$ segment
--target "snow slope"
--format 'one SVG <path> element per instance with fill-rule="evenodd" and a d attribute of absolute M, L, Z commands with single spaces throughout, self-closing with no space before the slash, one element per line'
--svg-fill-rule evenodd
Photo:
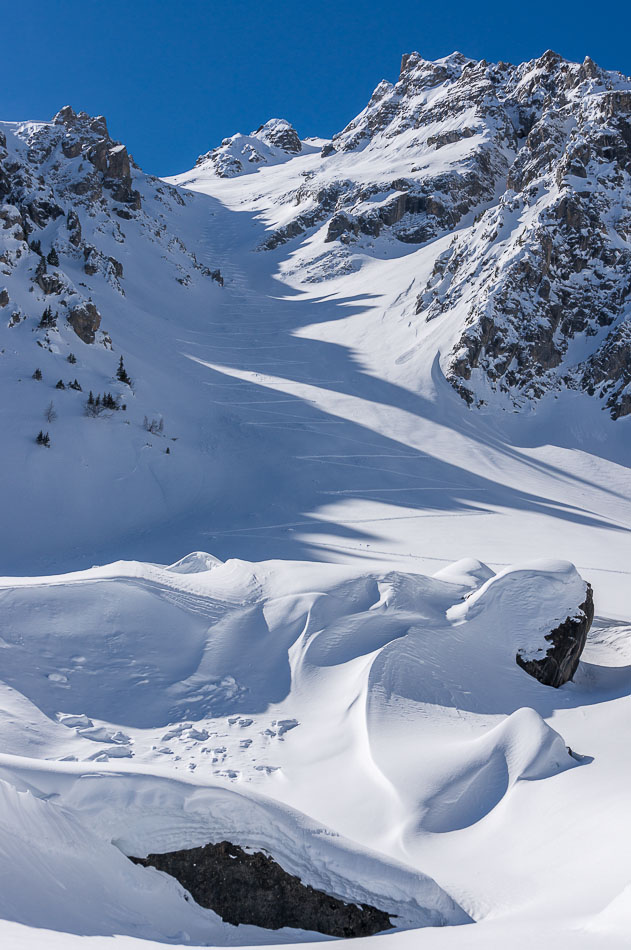
<path fill-rule="evenodd" d="M 504 231 L 489 239 L 515 152 L 501 138 L 512 133 L 487 95 L 487 68 L 456 54 L 437 64 L 408 58 L 398 85 L 378 87 L 369 108 L 332 143 L 295 141 L 289 124 L 274 119 L 250 136 L 235 136 L 169 184 L 143 175 L 109 138 L 102 157 L 103 123 L 64 111 L 51 123 L 4 123 L 14 209 L 3 216 L 0 292 L 6 284 L 9 303 L 0 310 L 1 537 L 0 836 L 0 932 L 11 947 L 107 947 L 302 942 L 314 935 L 232 928 L 184 900 L 180 886 L 126 861 L 124 853 L 197 844 L 217 834 L 270 850 L 288 869 L 344 897 L 384 903 L 400 916 L 401 930 L 370 941 L 448 948 L 501 946 L 622 947 L 628 942 L 630 753 L 624 739 L 629 714 L 631 603 L 629 592 L 630 418 L 613 419 L 585 389 L 547 383 L 539 399 L 502 399 L 476 367 L 475 392 L 487 404 L 470 410 L 445 377 L 466 318 L 435 266 L 456 238 L 480 265 L 479 301 L 493 260 L 511 277 L 521 227 L 535 222 L 503 208 Z M 518 649 L 530 649 L 583 600 L 586 580 L 594 587 L 597 617 L 575 680 L 554 691 L 531 679 L 513 660 Z M 577 76 L 597 98 L 599 82 L 626 83 L 551 60 L 547 67 L 517 67 L 516 99 L 539 109 L 550 74 L 556 85 Z M 427 204 L 412 213 L 404 195 L 447 180 L 466 205 L 472 178 L 486 167 L 491 172 L 455 223 Z M 101 317 L 94 344 L 82 341 L 66 318 L 75 298 L 94 303 Z M 41 256 L 24 238 L 60 255 L 41 277 L 59 276 L 63 289 L 51 294 L 35 279 Z M 566 340 L 572 366 L 586 360 L 609 331 Z M 110 391 L 127 408 L 86 416 L 88 391 Z M 416 308 L 428 285 L 446 308 L 432 320 Z M 624 195 L 624 177 L 599 183 L 605 201 Z M 56 329 L 38 327 L 50 301 L 60 311 Z M 623 226 L 606 232 L 624 258 L 627 243 Z M 472 100 L 462 76 L 473 69 L 482 100 Z M 33 442 L 42 425 L 50 431 L 50 449 Z M 121 355 L 133 384 L 115 378 Z M 83 391 L 54 388 L 76 377 Z M 58 417 L 49 424 L 43 414 L 52 399 Z"/>

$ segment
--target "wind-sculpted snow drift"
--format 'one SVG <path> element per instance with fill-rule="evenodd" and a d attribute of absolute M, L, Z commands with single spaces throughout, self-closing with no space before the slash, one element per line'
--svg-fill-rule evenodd
<path fill-rule="evenodd" d="M 585 598 L 585 584 L 570 563 L 543 562 L 494 575 L 480 562 L 462 561 L 435 578 L 396 572 L 374 573 L 316 563 L 221 561 L 197 552 L 169 567 L 123 562 L 72 575 L 2 582 L 3 666 L 0 778 L 19 789 L 17 794 L 5 784 L 2 819 L 11 847 L 11 891 L 3 894 L 5 916 L 28 924 L 77 932 L 88 925 L 93 933 L 126 932 L 164 940 L 174 927 L 169 915 L 198 938 L 231 943 L 230 931 L 212 913 L 182 902 L 182 890 L 153 872 L 125 866 L 121 852 L 140 857 L 228 841 L 239 847 L 264 850 L 288 873 L 333 897 L 379 908 L 400 928 L 467 922 L 468 914 L 427 875 L 378 856 L 339 838 L 339 831 L 365 844 L 391 838 L 387 853 L 409 861 L 419 834 L 454 831 L 482 822 L 520 782 L 542 780 L 577 767 L 562 738 L 531 708 L 547 689 L 515 665 L 516 649 L 532 648 Z M 17 897 L 36 865 L 38 890 L 50 895 L 51 879 L 72 890 L 72 902 L 39 901 L 33 913 Z M 126 895 L 117 911 L 97 915 L 87 895 L 93 888 L 106 891 L 114 905 L 121 887 Z M 392 734 L 413 745 L 406 760 L 390 758 Z M 260 943 L 264 936 L 254 928 L 243 940 Z M 80 878 L 80 910 L 73 906 Z M 151 914 L 152 901 L 160 902 L 160 914 Z"/>

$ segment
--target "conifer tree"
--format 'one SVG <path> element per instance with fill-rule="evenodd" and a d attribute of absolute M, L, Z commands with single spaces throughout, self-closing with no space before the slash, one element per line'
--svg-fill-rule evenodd
<path fill-rule="evenodd" d="M 116 372 L 116 376 L 118 380 L 130 386 L 132 382 L 124 366 L 123 356 L 121 355 L 118 368 Z"/>
<path fill-rule="evenodd" d="M 50 305 L 45 308 L 43 313 L 39 324 L 39 328 L 50 328 L 56 326 L 57 314 L 53 314 L 51 306 Z"/>

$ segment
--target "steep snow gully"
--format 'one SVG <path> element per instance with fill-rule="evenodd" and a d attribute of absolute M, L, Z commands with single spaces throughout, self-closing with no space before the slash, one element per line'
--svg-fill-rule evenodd
<path fill-rule="evenodd" d="M 203 155 L 193 169 L 167 183 L 143 175 L 104 134 L 105 121 L 63 110 L 53 123 L 5 123 L 10 169 L 40 166 L 61 213 L 31 220 L 32 195 L 15 192 L 1 205 L 7 308 L 0 302 L 3 538 L 0 586 L 0 940 L 17 949 L 288 945 L 329 938 L 312 930 L 233 925 L 198 903 L 172 875 L 130 861 L 227 842 L 249 854 L 262 852 L 304 884 L 345 904 L 367 905 L 392 919 L 393 931 L 357 939 L 379 950 L 557 947 L 561 950 L 615 950 L 627 946 L 631 916 L 629 850 L 631 640 L 629 415 L 612 413 L 594 388 L 545 373 L 507 393 L 486 356 L 471 371 L 476 404 L 469 407 L 452 383 L 453 355 L 466 330 L 488 324 L 467 322 L 446 266 L 454 254 L 481 265 L 472 279 L 477 303 L 498 315 L 488 262 L 514 287 L 523 243 L 549 224 L 539 200 L 581 183 L 558 185 L 546 162 L 565 163 L 567 136 L 552 156 L 537 152 L 545 127 L 557 133 L 567 119 L 543 103 L 569 89 L 565 110 L 586 94 L 582 131 L 595 151 L 579 150 L 592 186 L 605 98 L 625 110 L 625 78 L 547 55 L 521 67 L 472 63 L 459 55 L 432 64 L 407 56 L 397 86 L 381 83 L 366 110 L 332 141 L 299 139 L 289 124 L 276 119 Z M 557 689 L 540 683 L 522 667 L 545 657 L 551 633 L 585 620 L 590 583 L 596 614 L 575 674 Z M 603 190 L 614 254 L 602 286 L 622 280 L 629 233 L 612 211 L 618 189 L 626 205 L 628 172 L 616 150 Z M 580 366 L 627 318 L 622 295 L 615 323 L 554 338 L 568 366 Z M 63 316 L 76 298 L 93 301 L 103 319 L 94 343 L 83 341 Z M 530 207 L 497 209 L 513 161 L 531 181 Z M 502 109 L 532 109 L 532 127 L 507 131 L 487 82 L 514 97 Z M 111 389 L 125 410 L 85 416 L 86 393 Z M 50 449 L 34 443 L 46 404 L 55 399 Z M 41 310 L 52 298 L 61 312 L 56 327 L 40 327 Z M 461 195 L 459 218 L 451 206 L 435 204 L 440 187 Z M 624 371 L 615 377 L 615 407 L 625 408 Z M 20 232 L 27 218 L 37 230 L 39 253 Z M 54 385 L 72 372 L 85 395 Z M 42 254 L 54 246 L 61 264 L 42 269 Z M 133 385 L 114 376 L 121 355 Z M 553 295 L 566 279 L 550 273 Z"/>

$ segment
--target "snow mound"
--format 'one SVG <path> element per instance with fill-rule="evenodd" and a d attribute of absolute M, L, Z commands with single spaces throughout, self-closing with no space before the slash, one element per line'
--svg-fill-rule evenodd
<path fill-rule="evenodd" d="M 571 757 L 561 736 L 545 723 L 535 710 L 522 707 L 487 733 L 464 746 L 452 747 L 445 760 L 445 775 L 437 778 L 441 790 L 425 802 L 426 811 L 422 818 L 422 827 L 431 832 L 449 832 L 467 827 L 483 819 L 499 802 L 517 781 L 544 779 L 577 765 Z"/>
<path fill-rule="evenodd" d="M 194 552 L 187 555 L 168 567 L 167 569 L 174 573 L 189 574 L 206 572 L 223 563 L 221 560 L 205 552 Z"/>
<path fill-rule="evenodd" d="M 448 616 L 452 623 L 472 621 L 483 613 L 490 628 L 503 636 L 511 648 L 528 658 L 542 652 L 543 637 L 568 618 L 578 614 L 578 608 L 586 599 L 586 584 L 571 563 L 566 561 L 545 559 L 521 566 L 507 568 L 488 580 L 462 604 L 456 605 L 449 610 Z"/>
<path fill-rule="evenodd" d="M 462 558 L 457 561 L 435 572 L 433 576 L 438 579 L 457 584 L 474 588 L 478 587 L 494 576 L 494 572 L 485 564 L 475 558 Z"/>
<path fill-rule="evenodd" d="M 628 939 L 629 930 L 631 926 L 631 884 L 629 884 L 598 914 L 587 924 L 587 930 L 594 932 L 599 932 L 619 934 L 622 939 Z"/>

